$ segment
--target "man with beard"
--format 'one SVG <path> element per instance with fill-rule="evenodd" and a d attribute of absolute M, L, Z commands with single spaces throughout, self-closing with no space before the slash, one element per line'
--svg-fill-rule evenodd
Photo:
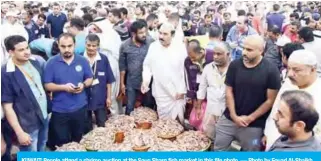
<path fill-rule="evenodd" d="M 258 35 L 250 35 L 244 41 L 244 49 L 242 53 L 243 58 L 236 60 L 231 63 L 227 72 L 225 81 L 226 87 L 226 109 L 223 116 L 219 120 L 216 127 L 216 136 L 214 146 L 214 150 L 223 151 L 227 150 L 234 139 L 238 140 L 240 142 L 242 150 L 247 151 L 258 151 L 262 148 L 260 142 L 265 124 L 265 121 L 274 102 L 274 100 L 280 87 L 280 79 L 279 72 L 276 66 L 275 66 L 267 60 L 262 58 L 262 54 L 264 50 L 264 39 Z"/>
<path fill-rule="evenodd" d="M 159 20 L 157 15 L 155 14 L 151 14 L 149 15 L 148 15 L 146 19 L 148 28 L 148 35 L 149 35 L 155 40 L 159 39 L 158 38 L 158 30 Z"/>
<path fill-rule="evenodd" d="M 174 43 L 175 27 L 170 23 L 164 23 L 161 27 L 159 33 L 159 40 L 152 43 L 148 50 L 148 52 L 143 64 L 143 80 L 141 88 L 142 93 L 146 93 L 149 89 L 148 87 L 150 83 L 152 76 L 153 78 L 152 89 L 153 89 L 152 93 L 156 101 L 157 107 L 157 111 L 160 118 L 178 119 L 181 124 L 184 120 L 184 113 L 185 101 L 184 96 L 186 93 L 186 87 L 184 79 L 184 61 L 187 56 L 186 46 L 182 43 Z"/>
<path fill-rule="evenodd" d="M 29 36 L 29 40 L 28 43 L 29 43 L 34 40 L 40 37 L 39 32 L 39 28 L 32 19 L 33 13 L 30 11 L 26 11 L 22 13 L 23 22 L 24 26 L 27 31 Z"/>
<path fill-rule="evenodd" d="M 59 3 L 55 2 L 54 1 L 53 8 L 53 13 L 49 15 L 48 15 L 47 19 L 47 23 L 49 28 L 50 38 L 55 38 L 56 40 L 59 36 L 59 35 L 63 33 L 63 29 L 65 24 L 68 20 L 67 21 L 67 17 L 63 12 L 62 14 L 61 9 Z"/>
<path fill-rule="evenodd" d="M 142 79 L 143 63 L 148 51 L 149 46 L 153 41 L 151 37 L 147 36 L 147 23 L 143 20 L 136 20 L 131 26 L 130 31 L 132 36 L 121 45 L 120 52 L 119 66 L 120 72 L 120 90 L 122 94 L 127 96 L 127 105 L 125 114 L 128 115 L 133 111 L 137 97 L 141 94 L 140 90 Z M 151 92 L 149 91 L 144 95 L 146 102 L 142 102 L 144 106 L 149 107 L 153 105 L 150 103 L 151 97 Z M 125 79 L 125 75 L 127 75 L 126 81 Z"/>
<path fill-rule="evenodd" d="M 60 146 L 73 141 L 79 142 L 81 139 L 84 132 L 87 108 L 87 98 L 85 88 L 90 87 L 93 81 L 93 75 L 88 60 L 81 56 L 74 54 L 75 42 L 75 38 L 71 34 L 65 33 L 59 36 L 58 43 L 60 54 L 56 55 L 49 60 L 45 68 L 44 79 L 45 87 L 47 91 L 52 92 L 52 114 L 50 122 L 50 129 L 55 139 L 51 141 L 56 145 Z"/>
<path fill-rule="evenodd" d="M 315 136 L 313 130 L 317 124 L 319 119 L 319 115 L 315 108 L 316 108 L 313 103 L 315 101 L 311 95 L 307 93 L 302 91 L 295 90 L 293 91 L 288 91 L 282 94 L 281 98 L 280 107 L 274 117 L 275 124 L 278 130 L 282 135 L 273 145 L 268 151 L 321 151 L 321 144 L 319 140 Z"/>
<path fill-rule="evenodd" d="M 301 49 L 293 52 L 290 56 L 287 63 L 287 75 L 289 79 L 286 79 L 280 90 L 273 106 L 272 111 L 266 122 L 264 133 L 264 136 L 262 140 L 263 144 L 266 144 L 266 150 L 270 149 L 271 145 L 280 137 L 280 133 L 278 132 L 273 120 L 273 118 L 277 112 L 280 106 L 280 97 L 285 91 L 290 90 L 300 90 L 304 91 L 308 93 L 313 97 L 314 101 L 314 106 L 319 114 L 321 114 L 321 102 L 320 98 L 321 80 L 317 76 L 317 60 L 315 54 L 305 49 Z M 321 141 L 321 121 L 319 119 L 318 125 L 314 129 L 315 134 L 317 138 Z"/>

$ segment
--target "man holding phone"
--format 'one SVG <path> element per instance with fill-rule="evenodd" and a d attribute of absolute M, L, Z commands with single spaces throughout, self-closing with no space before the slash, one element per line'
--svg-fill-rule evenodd
<path fill-rule="evenodd" d="M 44 79 L 45 87 L 47 91 L 53 92 L 52 107 L 52 116 L 50 122 L 50 127 L 51 133 L 55 138 L 52 143 L 59 146 L 74 141 L 79 142 L 84 132 L 84 129 L 86 125 L 86 119 L 87 103 L 87 96 L 84 90 L 92 85 L 93 79 L 93 74 L 88 61 L 84 57 L 74 54 L 75 42 L 75 38 L 71 34 L 65 33 L 58 37 L 58 46 L 61 54 L 56 55 L 49 60 L 45 68 Z"/>

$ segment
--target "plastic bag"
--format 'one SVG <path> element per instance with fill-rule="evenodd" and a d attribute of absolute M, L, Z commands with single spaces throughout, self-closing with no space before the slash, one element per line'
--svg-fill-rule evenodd
<path fill-rule="evenodd" d="M 203 131 L 202 124 L 206 109 L 206 102 L 204 102 L 206 101 L 202 102 L 201 107 L 201 114 L 199 118 L 197 116 L 197 112 L 195 108 L 193 108 L 190 114 L 189 121 L 190 125 L 196 128 L 197 130 L 202 131 Z"/>

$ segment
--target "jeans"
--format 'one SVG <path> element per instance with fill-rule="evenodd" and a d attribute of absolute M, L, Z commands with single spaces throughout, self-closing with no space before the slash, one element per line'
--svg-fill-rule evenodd
<path fill-rule="evenodd" d="M 127 93 L 127 103 L 126 110 L 125 114 L 128 115 L 134 110 L 135 105 L 137 97 L 141 94 L 140 90 L 135 89 L 131 87 L 127 87 L 126 91 Z M 155 106 L 155 101 L 152 95 L 151 90 L 149 91 L 143 95 L 142 104 L 142 106 L 144 106 L 152 108 Z"/>
<path fill-rule="evenodd" d="M 12 140 L 12 136 L 14 136 L 15 135 L 13 130 L 9 124 L 7 120 L 3 119 L 5 120 L 1 120 L 1 130 L 2 134 L 7 146 L 6 147 L 6 151 L 2 157 L 1 156 L 1 161 L 11 161 L 11 154 Z"/>
<path fill-rule="evenodd" d="M 19 147 L 20 151 L 45 151 L 46 143 L 48 139 L 48 133 L 49 123 L 49 119 L 48 116 L 46 120 L 45 118 L 45 123 L 41 128 L 34 131 L 30 133 L 29 134 L 32 140 L 31 143 L 31 145 L 25 146 L 21 146 Z"/>
<path fill-rule="evenodd" d="M 73 141 L 78 143 L 81 139 L 85 129 L 86 125 L 86 119 L 88 119 L 87 114 L 87 105 L 74 112 L 70 113 L 64 113 L 52 112 L 52 116 L 50 122 L 50 126 L 52 134 L 52 139 L 54 139 L 55 140 L 51 140 L 51 146 L 62 146 L 62 145 Z"/>

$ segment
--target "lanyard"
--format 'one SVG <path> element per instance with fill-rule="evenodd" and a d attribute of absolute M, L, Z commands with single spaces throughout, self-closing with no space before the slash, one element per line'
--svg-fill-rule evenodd
<path fill-rule="evenodd" d="M 42 92 L 40 88 L 37 84 L 33 78 L 33 76 L 32 76 L 28 73 L 20 66 L 16 64 L 15 64 L 18 68 L 24 75 L 24 76 L 32 82 L 35 86 L 39 92 L 40 94 L 40 96 L 42 96 Z M 28 69 L 29 67 L 30 71 L 32 71 L 31 66 L 32 65 L 28 64 Z"/>

